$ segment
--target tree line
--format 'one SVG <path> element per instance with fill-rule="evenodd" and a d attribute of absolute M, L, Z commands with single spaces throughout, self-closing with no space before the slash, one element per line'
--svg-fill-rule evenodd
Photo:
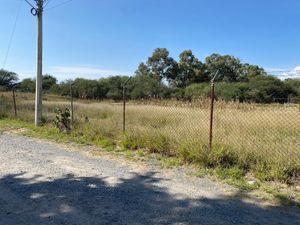
<path fill-rule="evenodd" d="M 228 55 L 213 54 L 205 58 L 203 63 L 195 56 L 191 50 L 186 50 L 181 53 L 177 61 L 171 57 L 167 49 L 163 48 L 156 48 L 146 62 L 140 63 L 133 77 L 127 85 L 127 90 L 126 94 L 128 99 L 169 99 L 190 100 L 209 97 L 210 91 L 210 81 L 216 75 L 216 98 L 228 101 L 237 99 L 242 102 L 253 102 L 260 103 L 283 102 L 290 98 L 300 98 L 300 80 L 294 79 L 281 80 L 272 75 L 268 75 L 264 69 L 256 65 L 241 62 L 238 58 Z M 70 95 L 70 85 L 73 85 L 73 96 L 78 98 L 87 99 L 112 99 L 117 101 L 122 99 L 122 91 L 123 83 L 130 77 L 118 75 L 94 80 L 79 78 L 72 80 L 68 80 L 58 83 L 56 78 L 51 75 L 47 74 L 43 76 L 43 88 L 44 92 L 66 96 Z M 25 92 L 35 92 L 35 80 L 30 78 L 24 79 L 18 83 L 18 74 L 4 70 L 0 70 L 0 85 L 3 89 L 7 89 L 13 86 L 19 90 Z"/>

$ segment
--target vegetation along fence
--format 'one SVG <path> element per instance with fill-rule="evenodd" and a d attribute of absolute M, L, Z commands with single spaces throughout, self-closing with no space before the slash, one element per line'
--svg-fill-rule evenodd
<path fill-rule="evenodd" d="M 152 99 L 135 101 L 129 101 L 125 104 L 111 101 L 99 101 L 75 100 L 73 108 L 74 124 L 71 135 L 80 140 L 86 140 L 103 146 L 112 145 L 119 145 L 127 148 L 143 150 L 181 158 L 183 161 L 196 163 L 209 167 L 239 167 L 246 171 L 252 171 L 258 176 L 263 176 L 263 179 L 279 179 L 287 181 L 292 178 L 300 177 L 300 99 L 288 99 L 282 103 L 260 104 L 241 103 L 237 100 L 229 102 L 217 100 L 218 96 L 214 96 L 213 99 L 198 99 L 187 101 L 165 100 Z M 0 96 L 0 117 L 17 117 L 22 120 L 30 122 L 34 121 L 34 94 L 15 92 L 15 101 L 12 92 L 2 92 Z M 45 95 L 43 103 L 43 116 L 45 124 L 52 127 L 52 122 L 55 117 L 54 107 L 71 108 L 71 99 L 65 97 Z"/>

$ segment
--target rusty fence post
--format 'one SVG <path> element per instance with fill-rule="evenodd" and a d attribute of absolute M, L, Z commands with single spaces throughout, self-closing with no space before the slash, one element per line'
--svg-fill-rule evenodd
<path fill-rule="evenodd" d="M 71 100 L 70 98 L 71 104 L 71 127 L 73 130 L 74 126 L 74 113 L 73 98 L 73 87 L 74 83 L 71 83 L 70 86 L 70 96 Z"/>
<path fill-rule="evenodd" d="M 126 88 L 124 84 L 123 87 L 123 130 L 122 128 L 123 132 L 124 134 L 126 130 Z"/>
<path fill-rule="evenodd" d="M 132 77 L 129 77 L 123 84 L 123 130 L 122 128 L 124 134 L 126 131 L 126 87 L 128 86 L 126 86 L 129 81 L 130 81 Z"/>
<path fill-rule="evenodd" d="M 17 111 L 16 100 L 15 93 L 15 89 L 13 86 L 12 90 L 13 94 L 13 98 L 14 110 L 15 117 L 17 117 Z"/>
<path fill-rule="evenodd" d="M 215 91 L 215 86 L 214 82 L 212 82 L 211 87 L 211 95 L 210 112 L 210 118 L 209 135 L 209 148 L 210 152 L 212 150 L 213 134 L 213 125 L 214 111 L 214 107 Z"/>
<path fill-rule="evenodd" d="M 219 70 L 218 72 L 217 70 L 214 76 L 211 81 L 211 97 L 210 95 L 211 100 L 210 107 L 210 118 L 209 135 L 209 151 L 213 150 L 212 149 L 213 139 L 213 128 L 214 112 L 215 95 L 215 80 L 219 74 Z"/>

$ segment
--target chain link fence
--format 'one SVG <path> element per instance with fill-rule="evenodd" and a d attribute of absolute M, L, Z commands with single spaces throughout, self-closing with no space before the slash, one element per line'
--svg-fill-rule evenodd
<path fill-rule="evenodd" d="M 287 162 L 292 164 L 300 162 L 300 111 L 298 105 L 290 105 L 288 106 L 280 104 L 262 105 L 239 104 L 229 105 L 223 107 L 216 107 L 214 129 L 214 142 L 232 148 L 240 155 L 248 153 L 275 163 L 287 164 Z"/>
<path fill-rule="evenodd" d="M 0 95 L 0 117 L 6 117 L 14 115 L 15 116 L 14 100 L 12 92 L 11 95 L 7 93 L 3 93 L 1 94 Z"/>
<path fill-rule="evenodd" d="M 159 151 L 169 151 L 172 155 L 172 150 L 182 151 L 187 147 L 187 151 L 193 149 L 206 147 L 209 151 L 212 148 L 220 147 L 230 149 L 238 155 L 243 155 L 247 158 L 254 154 L 257 158 L 261 158 L 274 163 L 300 163 L 300 114 L 299 105 L 295 104 L 291 105 L 277 104 L 264 105 L 233 102 L 225 102 L 219 101 L 215 102 L 213 117 L 212 136 L 212 145 L 210 148 L 210 120 L 211 110 L 210 101 L 204 100 L 189 102 L 191 103 L 153 101 L 137 103 L 130 103 L 127 107 L 127 132 L 136 138 L 137 143 L 141 142 L 140 147 L 151 146 L 155 152 L 155 147 Z M 164 145 L 163 140 L 168 140 L 168 143 L 173 146 Z M 142 138 L 148 138 L 149 143 Z"/>
<path fill-rule="evenodd" d="M 94 141 L 105 139 L 117 139 L 122 136 L 124 127 L 126 139 L 122 143 L 128 147 L 135 149 L 143 148 L 155 152 L 171 155 L 179 155 L 189 161 L 201 161 L 204 153 L 218 149 L 224 153 L 233 152 L 242 160 L 260 160 L 271 163 L 289 166 L 294 165 L 300 166 L 300 99 L 290 98 L 279 104 L 276 100 L 271 104 L 242 103 L 238 101 L 227 102 L 214 100 L 213 121 L 211 121 L 212 109 L 212 99 L 198 99 L 186 102 L 174 100 L 160 100 L 156 99 L 148 100 L 130 101 L 125 104 L 108 101 L 101 101 L 75 100 L 74 105 L 74 131 L 81 135 L 89 138 Z M 20 92 L 15 93 L 17 116 L 14 111 L 13 93 L 7 92 L 0 94 L 0 116 L 16 117 L 26 121 L 34 121 L 34 95 Z M 44 95 L 43 110 L 44 122 L 50 123 L 55 118 L 54 107 L 71 108 L 70 98 Z M 126 105 L 125 115 L 122 113 Z"/>

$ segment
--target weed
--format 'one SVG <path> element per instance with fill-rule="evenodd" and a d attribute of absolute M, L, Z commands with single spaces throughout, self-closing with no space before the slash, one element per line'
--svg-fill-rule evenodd
<path fill-rule="evenodd" d="M 225 168 L 218 167 L 216 170 L 217 175 L 222 179 L 230 178 L 237 179 L 235 180 L 240 179 L 244 177 L 244 171 L 241 169 L 237 167 Z"/>

